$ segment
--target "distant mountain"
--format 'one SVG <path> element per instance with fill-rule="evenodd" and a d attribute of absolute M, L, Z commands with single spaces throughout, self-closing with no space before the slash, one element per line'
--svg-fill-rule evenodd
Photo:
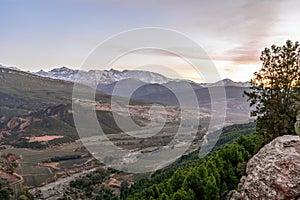
<path fill-rule="evenodd" d="M 237 83 L 228 79 L 211 84 L 198 84 L 182 80 L 171 81 L 162 84 L 154 83 L 146 83 L 136 79 L 125 79 L 109 84 L 98 84 L 97 90 L 105 93 L 109 95 L 115 95 L 135 99 L 166 104 L 179 105 L 179 102 L 175 94 L 176 93 L 182 98 L 182 102 L 187 106 L 194 106 L 193 99 L 194 101 L 193 95 L 190 90 L 185 89 L 184 85 L 188 83 L 194 91 L 200 108 L 211 109 L 211 94 L 210 96 L 211 89 L 216 94 L 222 94 L 223 90 L 222 84 L 224 87 L 226 96 L 225 100 L 227 105 L 227 117 L 226 119 L 228 122 L 233 121 L 238 124 L 238 118 L 242 123 L 246 122 L 249 118 L 250 107 L 246 97 L 243 97 L 244 91 L 249 91 L 250 83 Z M 133 94 L 129 94 L 130 88 L 136 88 Z M 116 85 L 118 86 L 116 90 Z"/>
<path fill-rule="evenodd" d="M 214 91 L 222 92 L 222 86 L 225 87 L 227 106 L 228 113 L 239 114 L 242 116 L 248 116 L 250 109 L 246 98 L 242 97 L 245 90 L 249 90 L 250 84 L 249 82 L 235 82 L 229 79 L 225 79 L 214 83 L 201 83 L 199 84 L 191 81 L 185 80 L 171 79 L 156 73 L 146 71 L 128 70 L 120 71 L 112 69 L 108 71 L 92 70 L 88 71 L 74 70 L 64 67 L 54 69 L 48 72 L 40 71 L 34 74 L 42 76 L 52 77 L 51 78 L 67 80 L 72 82 L 76 80 L 76 76 L 80 76 L 80 79 L 89 82 L 94 81 L 97 87 L 97 90 L 105 93 L 109 95 L 113 95 L 152 102 L 162 103 L 176 105 L 180 105 L 174 93 L 175 92 L 183 98 L 185 105 L 193 105 L 190 91 L 188 91 L 184 88 L 184 84 L 189 84 L 194 90 L 198 100 L 199 107 L 210 108 L 211 99 L 210 94 L 210 88 L 214 88 Z M 137 88 L 133 94 L 129 94 L 131 88 Z M 117 84 L 118 86 L 117 90 L 114 89 Z"/>
<path fill-rule="evenodd" d="M 56 79 L 67 80 L 65 81 L 75 82 L 79 77 L 81 81 L 82 80 L 87 79 L 90 83 L 91 81 L 90 79 L 96 79 L 92 80 L 103 86 L 103 88 L 110 87 L 109 85 L 122 80 L 131 79 L 136 79 L 145 83 L 153 84 L 157 83 L 158 84 L 165 84 L 169 82 L 176 84 L 184 81 L 192 84 L 192 87 L 216 87 L 225 86 L 246 87 L 250 87 L 250 82 L 235 82 L 229 79 L 225 79 L 214 83 L 203 83 L 197 84 L 192 81 L 168 78 L 160 74 L 152 72 L 139 70 L 127 70 L 119 71 L 114 69 L 106 70 L 91 70 L 87 71 L 70 69 L 66 67 L 62 67 L 60 68 L 56 68 L 51 70 L 47 72 L 48 71 L 41 70 L 37 72 L 33 72 L 33 74 L 45 77 Z"/>
<path fill-rule="evenodd" d="M 157 73 L 147 71 L 133 70 L 128 70 L 120 71 L 112 69 L 108 70 L 88 70 L 90 71 L 76 70 L 70 69 L 66 67 L 62 67 L 60 68 L 56 68 L 48 72 L 41 70 L 37 72 L 33 72 L 33 74 L 45 77 L 49 77 L 55 79 L 59 79 L 74 82 L 79 78 L 80 75 L 80 79 L 84 78 L 88 79 L 92 77 L 97 80 L 93 80 L 103 84 L 110 84 L 114 82 L 122 80 L 131 78 L 138 79 L 141 81 L 148 83 L 157 83 L 162 84 L 172 80 L 164 76 Z"/>
<path fill-rule="evenodd" d="M 0 68 L 10 69 L 18 71 L 22 71 L 18 68 L 13 66 L 5 66 L 1 64 L 0 63 Z"/>
<path fill-rule="evenodd" d="M 12 70 L 7 68 L 0 68 L 0 137 L 7 138 L 7 142 L 11 145 L 11 142 L 22 145 L 26 145 L 29 143 L 21 139 L 28 136 L 35 136 L 50 135 L 56 133 L 62 133 L 55 129 L 55 127 L 65 127 L 60 130 L 68 132 L 68 137 L 72 137 L 72 141 L 76 139 L 74 135 L 74 126 L 71 119 L 70 106 L 72 99 L 73 83 L 68 81 L 43 77 L 21 71 Z M 209 87 L 203 87 L 202 85 L 182 80 L 172 80 L 161 84 L 157 83 L 146 83 L 136 78 L 117 79 L 121 74 L 110 69 L 108 77 L 114 77 L 119 81 L 108 84 L 99 84 L 97 89 L 106 93 L 96 92 L 96 100 L 101 101 L 101 105 L 105 104 L 110 106 L 110 95 L 117 83 L 118 85 L 117 96 L 130 97 L 131 105 L 136 105 L 140 107 L 146 103 L 154 102 L 168 104 L 179 105 L 178 101 L 174 92 L 180 94 L 183 98 L 184 105 L 193 105 L 190 91 L 186 90 L 184 85 L 188 83 L 195 92 L 198 99 L 199 107 L 209 111 L 211 106 L 210 101 Z M 226 124 L 243 123 L 249 121 L 249 104 L 243 96 L 243 92 L 250 88 L 226 85 L 225 83 L 227 110 Z M 114 128 L 109 112 L 100 112 L 100 116 L 109 133 L 115 133 L 120 131 Z M 61 68 L 56 70 L 52 70 L 52 73 L 69 75 L 74 73 L 66 68 Z M 131 96 L 127 94 L 132 85 L 138 86 Z M 82 95 L 85 96 L 85 92 L 89 91 L 91 88 L 82 85 Z M 221 92 L 223 88 L 216 86 L 214 89 Z M 64 139 L 57 139 L 57 141 L 64 142 Z M 69 105 L 67 106 L 57 106 L 59 105 Z M 150 74 L 146 71 L 145 74 Z M 38 121 L 33 120 L 38 118 Z M 117 98 L 122 99 L 122 97 Z"/>
<path fill-rule="evenodd" d="M 55 80 L 38 76 L 28 73 L 16 70 L 12 70 L 7 68 L 0 68 L 0 103 L 1 109 L 8 109 L 7 114 L 9 115 L 15 111 L 25 113 L 29 111 L 40 109 L 44 109 L 49 106 L 64 103 L 69 103 L 71 102 L 73 83 L 68 82 L 60 80 Z M 3 114 L 4 110 L 0 113 Z"/>
<path fill-rule="evenodd" d="M 235 82 L 229 79 L 225 79 L 216 83 L 198 84 L 191 81 L 166 78 L 162 75 L 156 73 L 145 71 L 129 70 L 119 71 L 112 69 L 108 71 L 91 70 L 87 72 L 85 71 L 70 69 L 66 67 L 54 69 L 48 72 L 42 71 L 34 73 L 39 76 L 32 75 L 20 71 L 13 77 L 17 79 L 11 83 L 5 81 L 3 86 L 7 85 L 8 88 L 14 85 L 19 88 L 36 91 L 38 89 L 44 94 L 45 92 L 45 98 L 38 104 L 42 104 L 46 102 L 61 102 L 65 95 L 56 95 L 57 92 L 66 89 L 65 87 L 61 88 L 58 84 L 68 85 L 67 93 L 71 96 L 73 83 L 69 83 L 75 81 L 79 74 L 81 79 L 92 79 L 96 84 L 98 91 L 111 95 L 116 84 L 118 84 L 118 91 L 114 95 L 125 97 L 129 97 L 128 93 L 128 89 L 134 85 L 139 87 L 131 96 L 132 99 L 143 100 L 154 102 L 178 105 L 178 101 L 172 91 L 175 91 L 183 96 L 187 105 L 189 105 L 190 100 L 190 93 L 183 88 L 184 83 L 188 83 L 194 90 L 198 99 L 200 107 L 210 107 L 210 96 L 208 88 L 218 88 L 223 85 L 225 86 L 228 108 L 230 112 L 235 111 L 239 113 L 248 114 L 249 110 L 249 104 L 243 96 L 243 92 L 249 89 L 250 84 L 246 82 Z M 9 97 L 2 93 L 6 90 L 1 89 L 0 96 L 3 96 L 4 105 L 9 105 L 9 107 L 19 104 L 23 106 L 18 108 L 23 110 L 38 105 L 36 101 L 27 101 L 28 97 L 27 95 L 24 99 L 20 98 L 17 103 L 15 97 L 12 102 L 4 99 Z M 24 77 L 28 77 L 29 81 L 25 83 L 21 83 Z M 42 77 L 50 77 L 52 79 L 42 78 L 43 82 L 36 80 Z M 59 80 L 55 81 L 53 79 L 59 79 L 70 81 L 66 82 Z M 16 77 L 21 74 L 24 75 L 19 78 Z M 55 83 L 53 88 L 51 88 L 52 83 Z M 25 85 L 29 83 L 31 85 Z"/>
<path fill-rule="evenodd" d="M 223 79 L 223 80 L 213 83 L 206 84 L 207 87 L 218 87 L 225 86 L 225 87 L 229 86 L 242 87 L 249 87 L 251 86 L 250 82 L 235 82 L 229 79 Z"/>
<path fill-rule="evenodd" d="M 162 84 L 157 84 L 145 83 L 137 79 L 125 79 L 120 81 L 109 84 L 99 84 L 97 88 L 98 91 L 101 91 L 109 95 L 113 95 L 126 97 L 135 99 L 168 104 L 179 105 L 179 103 L 175 94 L 175 93 L 181 96 L 184 100 L 185 105 L 193 105 L 193 99 L 191 95 L 191 91 L 185 89 L 184 84 L 189 84 L 194 91 L 197 97 L 199 106 L 202 107 L 209 107 L 211 101 L 209 92 L 213 88 L 214 92 L 222 92 L 221 84 L 210 85 L 205 87 L 199 84 L 191 83 L 184 81 L 170 81 L 166 83 Z M 228 103 L 233 101 L 237 104 L 232 103 L 231 108 L 244 107 L 246 111 L 249 107 L 246 100 L 243 96 L 244 91 L 249 89 L 249 87 L 242 87 L 243 85 L 248 86 L 245 84 L 233 84 L 236 83 L 232 81 L 232 84 L 224 84 L 226 94 L 226 98 Z M 131 95 L 129 92 L 130 88 L 138 88 Z M 115 89 L 117 84 L 118 89 Z"/>
<path fill-rule="evenodd" d="M 26 72 L 13 70 L 5 68 L 0 68 L 0 129 L 1 127 L 1 122 L 5 123 L 10 118 L 14 116 L 22 116 L 34 111 L 46 109 L 47 107 L 62 104 L 71 104 L 72 102 L 73 83 L 71 82 L 43 77 L 31 74 Z M 105 102 L 110 103 L 110 96 L 100 92 L 96 92 L 96 99 L 101 99 L 101 102 Z M 85 91 L 89 91 L 91 88 L 84 86 L 80 86 L 79 90 L 82 89 L 83 96 L 85 96 Z"/>
<path fill-rule="evenodd" d="M 19 147 L 38 148 L 42 148 L 48 146 L 38 142 L 32 143 L 28 138 L 32 137 L 51 136 L 62 136 L 65 138 L 58 138 L 48 143 L 55 144 L 74 141 L 78 138 L 73 119 L 72 100 L 73 83 L 67 81 L 48 78 L 35 75 L 21 71 L 18 71 L 6 68 L 0 68 L 0 144 L 8 144 Z M 103 131 L 108 134 L 122 132 L 114 121 L 114 117 L 110 111 L 104 109 L 96 111 L 96 115 Z M 101 101 L 101 105 L 108 108 L 111 102 L 110 96 L 100 92 L 96 92 L 96 101 Z M 139 101 L 132 100 L 131 103 L 139 107 L 147 103 Z M 83 96 L 85 96 L 84 92 L 92 89 L 85 86 L 81 86 Z M 122 120 L 122 123 L 126 123 L 129 119 L 126 117 L 120 116 L 117 118 Z M 142 118 L 137 118 L 137 122 L 141 124 Z"/>
<path fill-rule="evenodd" d="M 154 83 L 146 83 L 141 81 L 137 79 L 125 79 L 109 84 L 98 84 L 97 90 L 101 91 L 107 94 L 112 95 L 121 96 L 140 100 L 144 100 L 152 102 L 165 103 L 169 104 L 178 105 L 178 101 L 174 93 L 175 92 L 180 95 L 186 97 L 185 103 L 190 102 L 190 98 L 189 91 L 185 90 L 184 84 L 189 84 L 194 91 L 205 89 L 200 85 L 194 83 L 190 83 L 186 81 L 170 81 L 166 83 L 162 84 Z M 136 88 L 132 95 L 129 92 L 131 88 Z M 117 84 L 117 90 L 114 90 Z M 204 95 L 209 97 L 209 94 Z"/>

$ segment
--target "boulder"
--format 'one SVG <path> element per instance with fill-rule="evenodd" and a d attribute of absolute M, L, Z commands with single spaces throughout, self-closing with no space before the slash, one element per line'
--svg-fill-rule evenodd
<path fill-rule="evenodd" d="M 266 200 L 300 200 L 300 136 L 294 136 L 286 135 L 277 138 L 262 148 L 256 155 L 251 158 L 247 164 L 246 171 L 247 175 L 242 178 L 237 191 L 231 191 L 228 195 L 228 199 L 240 199 L 251 200 L 255 199 Z"/>

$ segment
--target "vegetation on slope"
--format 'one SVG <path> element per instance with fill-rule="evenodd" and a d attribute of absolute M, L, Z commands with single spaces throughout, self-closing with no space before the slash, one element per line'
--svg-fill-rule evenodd
<path fill-rule="evenodd" d="M 73 84 L 65 81 L 53 80 L 54 79 L 40 77 L 24 72 L 7 69 L 0 69 L 0 105 L 7 108 L 17 110 L 35 110 L 45 108 L 50 105 L 55 105 L 69 101 L 70 101 L 71 97 Z"/>
<path fill-rule="evenodd" d="M 171 177 L 158 184 L 154 184 L 128 197 L 127 199 L 224 199 L 226 195 L 230 190 L 235 189 L 241 177 L 245 172 L 245 167 L 248 160 L 258 151 L 261 146 L 259 135 L 253 135 L 251 136 L 243 136 L 241 137 L 231 144 L 227 144 L 204 159 L 199 161 L 197 165 L 178 168 Z"/>
<path fill-rule="evenodd" d="M 262 52 L 261 59 L 263 63 L 262 69 L 255 73 L 255 78 L 251 81 L 252 85 L 252 91 L 244 93 L 249 97 L 250 105 L 255 107 L 251 115 L 257 117 L 257 134 L 247 137 L 243 136 L 231 144 L 227 144 L 204 159 L 194 166 L 177 169 L 171 177 L 145 188 L 140 191 L 138 190 L 131 196 L 130 191 L 124 194 L 130 194 L 127 199 L 224 199 L 227 193 L 231 190 L 236 188 L 240 178 L 245 172 L 245 167 L 248 160 L 261 148 L 264 143 L 268 142 L 278 136 L 286 134 L 295 134 L 294 129 L 294 125 L 299 109 L 300 85 L 300 44 L 288 41 L 282 47 L 273 45 L 270 49 L 268 47 Z M 225 143 L 226 141 L 219 140 L 220 143 Z M 126 199 L 126 195 L 122 196 Z"/>
<path fill-rule="evenodd" d="M 165 199 L 179 199 L 184 197 L 190 199 L 213 199 L 215 198 L 210 198 L 213 192 L 216 199 L 224 198 L 226 192 L 235 188 L 240 178 L 244 173 L 246 163 L 258 150 L 262 144 L 258 135 L 252 135 L 256 126 L 253 122 L 249 124 L 235 125 L 226 128 L 220 137 L 220 141 L 224 141 L 218 143 L 213 153 L 204 159 L 199 159 L 197 151 L 182 157 L 179 161 L 164 169 L 158 171 L 153 174 L 150 179 L 142 179 L 133 185 L 130 189 L 122 188 L 121 199 Z M 225 141 L 229 143 L 224 146 Z"/>
<path fill-rule="evenodd" d="M 7 129 L 7 123 L 3 124 L 1 128 L 10 134 L 4 134 L 4 137 L 1 142 L 3 144 L 8 144 L 16 147 L 23 148 L 28 148 L 39 149 L 44 148 L 50 145 L 55 145 L 64 143 L 69 142 L 73 142 L 79 138 L 75 126 L 73 118 L 73 114 L 71 111 L 71 104 L 61 104 L 57 106 L 51 106 L 45 109 L 25 115 L 18 117 L 12 118 L 14 125 L 11 129 Z M 111 111 L 96 111 L 97 117 L 103 131 L 107 134 L 119 133 L 122 132 L 117 125 Z M 42 142 L 34 142 L 30 141 L 29 137 L 38 137 L 40 136 L 62 136 L 64 137 Z M 119 119 L 125 122 L 129 120 L 128 118 L 119 115 Z M 22 124 L 26 123 L 28 123 L 24 129 L 22 126 Z M 26 119 L 22 123 L 21 119 Z"/>
<path fill-rule="evenodd" d="M 222 157 L 226 156 L 226 159 L 231 159 L 232 152 L 237 152 L 237 159 L 240 164 L 238 166 L 238 171 L 232 175 L 232 179 L 238 181 L 240 174 L 242 174 L 244 169 L 246 160 L 259 148 L 255 147 L 258 143 L 251 139 L 252 142 L 246 138 L 254 133 L 255 127 L 255 123 L 248 123 L 250 124 L 234 125 L 225 128 L 220 138 L 222 142 L 218 143 L 215 149 L 215 152 L 206 159 L 199 159 L 198 155 L 198 151 L 196 151 L 184 156 L 179 160 L 166 168 L 158 171 L 151 175 L 151 179 L 142 179 L 133 185 L 131 185 L 130 180 L 124 179 L 122 183 L 121 182 L 120 194 L 111 191 L 111 189 L 106 185 L 109 181 L 109 174 L 116 174 L 120 173 L 110 168 L 108 173 L 102 170 L 81 177 L 70 183 L 66 190 L 66 198 L 71 196 L 75 198 L 104 199 L 141 199 L 139 198 L 149 199 L 153 198 L 158 199 L 162 197 L 160 195 L 172 197 L 173 193 L 176 193 L 175 188 L 180 187 L 174 185 L 184 183 L 179 177 L 187 176 L 190 172 L 195 171 L 201 165 L 209 160 L 214 161 L 217 156 Z M 157 191 L 162 193 L 159 195 L 149 195 L 148 192 L 154 187 L 158 187 Z M 163 191 L 160 189 L 166 187 L 171 187 L 174 192 L 169 191 Z M 227 160 L 220 162 L 227 166 L 231 160 Z M 238 139 L 238 142 L 233 142 L 239 137 L 243 135 L 246 136 Z M 230 188 L 234 187 L 234 181 L 232 184 L 228 186 Z M 229 146 L 224 146 L 226 142 L 231 143 Z M 236 164 L 233 164 L 233 171 L 235 171 Z M 194 194 L 191 191 L 187 190 L 190 194 Z M 217 150 L 225 148 L 227 150 Z M 210 168 L 210 166 L 206 166 L 205 167 Z M 179 182 L 175 183 L 177 179 Z"/>

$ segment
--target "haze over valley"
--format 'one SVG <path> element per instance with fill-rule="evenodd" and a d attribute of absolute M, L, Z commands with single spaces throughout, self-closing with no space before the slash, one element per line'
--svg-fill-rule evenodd
<path fill-rule="evenodd" d="M 300 199 L 300 47 L 299 0 L 276 1 L 268 0 L 189 1 L 85 0 L 0 0 L 0 200 L 189 200 L 213 200 Z"/>
<path fill-rule="evenodd" d="M 83 99 L 73 99 L 75 103 L 81 106 L 94 106 L 97 114 L 98 120 L 109 141 L 118 146 L 131 152 L 130 154 L 124 154 L 123 161 L 129 164 L 141 154 L 168 148 L 188 149 L 186 153 L 191 152 L 199 147 L 203 141 L 211 117 L 209 88 L 217 88 L 224 84 L 227 94 L 227 114 L 225 126 L 240 123 L 246 123 L 250 121 L 249 114 L 250 109 L 243 95 L 243 91 L 248 89 L 249 83 L 237 83 L 228 79 L 216 83 L 206 84 L 198 84 L 191 81 L 168 79 L 162 75 L 145 71 L 120 71 L 111 70 L 101 72 L 98 79 L 90 82 L 97 82 L 95 100 Z M 47 72 L 30 73 L 2 66 L 0 70 L 1 76 L 1 98 L 0 135 L 2 140 L 3 152 L 12 153 L 19 156 L 20 166 L 16 168 L 18 175 L 24 177 L 22 182 L 11 182 L 12 187 L 19 188 L 23 185 L 36 186 L 50 182 L 69 173 L 73 174 L 82 169 L 92 169 L 99 162 L 91 157 L 91 152 L 87 152 L 81 143 L 72 117 L 73 113 L 71 104 L 73 84 L 78 72 L 64 67 Z M 143 132 L 136 130 L 131 130 L 138 137 L 133 137 L 123 132 L 114 121 L 111 108 L 111 97 L 113 86 L 122 81 L 122 90 L 126 95 L 126 88 L 130 88 L 130 84 L 143 83 L 142 87 L 138 88 L 131 97 L 121 94 L 116 94 L 117 113 L 122 121 L 126 124 L 128 120 L 127 115 L 128 110 L 133 121 L 141 126 L 147 126 L 151 121 L 148 111 L 155 106 L 163 106 L 165 110 L 155 109 L 151 111 L 155 118 L 151 125 L 152 128 L 159 127 L 161 120 L 166 119 L 163 129 L 148 139 L 139 138 L 138 135 L 147 135 L 147 131 Z M 181 113 L 193 118 L 199 119 L 199 125 L 198 132 L 192 136 L 194 140 L 192 145 L 185 143 L 186 139 L 182 138 L 169 144 L 179 127 L 181 119 Z M 188 100 L 185 109 L 180 107 L 173 92 L 168 87 L 184 93 L 184 90 L 180 91 L 183 83 L 190 83 L 199 100 L 199 114 L 193 107 L 189 107 Z M 107 139 L 90 135 L 82 140 L 88 140 L 91 146 L 96 140 L 98 145 L 106 145 Z M 94 73 L 86 72 L 81 75 L 86 78 L 93 77 Z M 84 91 L 93 89 L 91 85 L 82 86 Z M 131 98 L 129 107 L 121 100 Z M 190 131 L 188 125 L 182 125 L 187 133 Z M 41 160 L 28 160 L 38 155 Z M 111 159 L 111 165 L 119 163 L 113 163 L 113 157 L 104 159 Z M 34 173 L 28 172 L 35 168 Z M 54 190 L 53 195 L 58 195 Z M 112 151 L 110 155 L 116 155 Z M 218 130 L 219 126 L 213 129 Z M 153 132 L 148 128 L 149 133 Z M 160 168 L 164 166 L 156 166 Z"/>

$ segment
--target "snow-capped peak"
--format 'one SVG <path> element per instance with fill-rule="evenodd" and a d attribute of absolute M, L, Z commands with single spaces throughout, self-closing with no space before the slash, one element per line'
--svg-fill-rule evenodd
<path fill-rule="evenodd" d="M 231 86 L 240 87 L 250 87 L 250 83 L 248 82 L 236 82 L 228 78 L 221 80 L 214 83 L 210 83 L 206 84 L 206 87 L 223 87 L 221 86 L 227 87 Z"/>
<path fill-rule="evenodd" d="M 62 67 L 60 68 L 56 68 L 46 72 L 42 70 L 33 73 L 37 75 L 57 79 L 67 80 L 68 81 L 75 82 L 77 78 L 77 75 L 80 74 L 80 76 L 88 78 L 89 77 L 93 77 L 98 79 L 93 81 L 97 81 L 102 84 L 108 84 L 125 79 L 132 78 L 134 78 L 142 81 L 148 83 L 157 83 L 161 84 L 166 83 L 172 79 L 166 77 L 160 74 L 148 71 L 130 70 L 119 71 L 114 69 L 106 70 L 88 70 L 90 71 L 76 70 L 70 69 L 66 67 Z"/>
<path fill-rule="evenodd" d="M 87 71 L 79 70 L 74 70 L 64 66 L 65 67 L 56 68 L 51 70 L 47 72 L 42 70 L 33 73 L 40 76 L 47 77 L 69 81 L 74 82 L 79 78 L 82 80 L 86 80 L 87 83 L 91 82 L 94 84 L 101 84 L 105 85 L 107 84 L 111 84 L 118 81 L 126 79 L 137 79 L 143 82 L 154 84 L 152 83 L 164 84 L 171 81 L 175 82 L 186 81 L 188 80 L 182 80 L 168 78 L 160 74 L 154 72 L 138 70 L 127 70 L 119 71 L 114 69 L 104 70 L 91 70 Z M 235 82 L 228 78 L 223 80 L 212 83 L 205 83 L 199 84 L 189 81 L 188 82 L 199 85 L 203 87 L 219 87 L 223 86 L 228 87 L 228 86 L 243 87 L 250 87 L 250 82 Z"/>
<path fill-rule="evenodd" d="M 11 70 L 22 71 L 18 68 L 13 66 L 5 66 L 1 64 L 0 63 L 0 68 L 11 69 Z"/>

